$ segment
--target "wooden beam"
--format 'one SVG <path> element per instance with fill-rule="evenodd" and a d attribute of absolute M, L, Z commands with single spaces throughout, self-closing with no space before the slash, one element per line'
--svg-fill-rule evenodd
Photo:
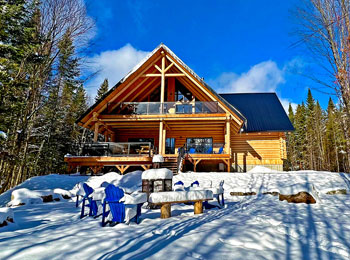
<path fill-rule="evenodd" d="M 150 166 L 152 165 L 141 165 L 141 167 L 145 170 L 151 169 L 150 168 Z"/>
<path fill-rule="evenodd" d="M 95 123 L 94 136 L 94 140 L 93 138 L 94 142 L 97 142 L 98 138 L 99 131 L 99 127 L 100 123 L 98 122 Z"/>
<path fill-rule="evenodd" d="M 121 172 L 122 176 L 126 170 L 131 166 L 129 165 L 116 165 L 116 168 Z"/>
<path fill-rule="evenodd" d="M 231 138 L 231 132 L 230 128 L 231 124 L 230 123 L 230 119 L 226 121 L 226 125 L 225 138 L 225 152 L 226 154 L 230 154 L 230 150 Z"/>
<path fill-rule="evenodd" d="M 164 75 L 166 76 L 164 77 L 182 77 L 187 76 L 185 74 L 181 73 L 169 73 Z"/>
<path fill-rule="evenodd" d="M 163 141 L 163 121 L 160 121 L 159 128 L 159 147 L 158 154 L 163 154 L 162 148 L 163 150 L 163 143 L 162 145 Z"/>
<path fill-rule="evenodd" d="M 173 61 L 164 71 L 165 74 L 174 64 Z"/>
<path fill-rule="evenodd" d="M 146 77 L 160 77 L 163 75 L 161 74 L 149 73 L 142 76 Z"/>
<path fill-rule="evenodd" d="M 165 67 L 165 61 L 166 59 L 164 51 L 162 51 L 162 56 L 163 54 L 162 61 L 162 65 L 161 82 L 161 97 L 160 102 L 163 103 L 164 103 L 164 99 L 165 87 L 165 78 L 164 74 L 166 73 L 164 73 Z M 162 103 L 161 106 L 163 105 Z"/>
<path fill-rule="evenodd" d="M 156 64 L 154 65 L 156 69 L 160 72 L 162 72 L 161 68 L 158 68 L 160 67 Z"/>

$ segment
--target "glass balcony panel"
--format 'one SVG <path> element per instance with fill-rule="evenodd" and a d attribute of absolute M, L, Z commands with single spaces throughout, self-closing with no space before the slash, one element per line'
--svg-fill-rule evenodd
<path fill-rule="evenodd" d="M 115 112 L 125 115 L 136 115 L 159 114 L 188 114 L 211 113 L 221 113 L 224 111 L 218 106 L 218 102 L 164 102 L 163 104 L 159 102 L 125 102 L 120 104 L 119 112 L 117 111 Z M 108 106 L 112 106 L 111 104 Z"/>

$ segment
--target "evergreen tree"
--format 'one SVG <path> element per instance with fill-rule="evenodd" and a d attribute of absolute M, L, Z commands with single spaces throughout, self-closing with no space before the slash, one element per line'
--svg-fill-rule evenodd
<path fill-rule="evenodd" d="M 295 153 L 296 155 L 295 146 L 295 133 L 293 132 L 288 132 L 287 134 L 286 132 L 286 137 L 287 153 L 287 157 L 288 165 L 286 165 L 286 168 L 289 170 L 293 170 L 298 166 L 293 163 L 297 160 L 296 159 Z M 289 103 L 288 116 L 293 126 L 295 125 L 294 114 L 293 108 L 292 107 Z"/>
<path fill-rule="evenodd" d="M 300 170 L 302 169 L 306 169 L 307 165 L 306 164 L 306 159 L 305 157 L 307 149 L 306 142 L 306 109 L 304 104 L 302 101 L 302 104 L 297 106 L 297 107 L 294 120 L 295 133 L 294 131 L 295 137 L 295 162 L 296 168 Z"/>
<path fill-rule="evenodd" d="M 307 157 L 305 162 L 308 169 L 315 169 L 315 160 L 316 162 L 315 153 L 315 128 L 314 130 L 315 123 L 315 102 L 314 100 L 310 89 L 308 89 L 308 91 L 306 103 L 306 111 L 305 109 L 306 117 L 306 140 L 305 138 L 306 144 L 306 148 L 307 150 L 306 155 Z"/>
<path fill-rule="evenodd" d="M 95 100 L 96 102 L 104 96 L 104 94 L 108 92 L 109 86 L 108 79 L 106 78 L 100 86 L 97 92 L 97 94 L 95 98 Z"/>

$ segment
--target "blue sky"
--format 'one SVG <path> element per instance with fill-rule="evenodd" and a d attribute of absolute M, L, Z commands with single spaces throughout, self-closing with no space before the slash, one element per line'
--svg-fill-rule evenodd
<path fill-rule="evenodd" d="M 112 86 L 150 51 L 154 49 L 159 43 L 163 42 L 201 77 L 215 89 L 219 92 L 255 92 L 276 91 L 285 106 L 289 102 L 298 103 L 306 99 L 307 87 L 316 88 L 317 84 L 300 75 L 311 67 L 310 58 L 302 47 L 290 47 L 299 40 L 292 34 L 296 27 L 291 11 L 299 1 L 295 0 L 275 0 L 187 1 L 182 0 L 172 1 L 123 1 L 103 0 L 95 1 L 87 0 L 88 15 L 96 19 L 96 31 L 92 46 L 89 50 L 90 54 L 90 61 L 93 65 L 91 71 L 99 69 L 99 73 L 86 84 L 89 93 L 93 97 L 99 84 L 107 77 Z M 322 106 L 326 107 L 329 96 L 313 90 L 314 97 L 320 100 Z"/>

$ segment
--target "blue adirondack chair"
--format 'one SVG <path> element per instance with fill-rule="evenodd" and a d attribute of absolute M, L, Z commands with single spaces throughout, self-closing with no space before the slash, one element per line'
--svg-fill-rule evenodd
<path fill-rule="evenodd" d="M 193 187 L 195 185 L 199 186 L 199 182 L 197 180 L 195 181 L 192 183 L 191 182 L 191 187 Z"/>
<path fill-rule="evenodd" d="M 211 147 L 207 150 L 207 154 L 212 154 L 213 152 L 213 148 Z"/>
<path fill-rule="evenodd" d="M 194 154 L 196 152 L 195 148 L 190 148 L 189 152 L 190 154 Z"/>
<path fill-rule="evenodd" d="M 175 192 L 177 190 L 184 190 L 184 183 L 181 181 L 177 181 L 179 182 L 174 183 L 174 188 Z"/>
<path fill-rule="evenodd" d="M 222 154 L 223 152 L 224 147 L 220 147 L 219 152 L 218 150 L 218 154 Z"/>
<path fill-rule="evenodd" d="M 118 187 L 114 186 L 113 184 L 109 184 L 106 188 L 105 190 L 106 196 L 103 203 L 102 223 L 102 227 L 106 225 L 105 219 L 109 214 L 110 213 L 112 214 L 112 218 L 111 222 L 117 223 L 121 223 L 124 222 L 125 216 L 125 206 L 123 202 L 120 202 L 120 198 L 124 197 L 124 191 Z M 106 207 L 107 203 L 109 206 L 110 211 L 106 211 Z"/>
<path fill-rule="evenodd" d="M 89 207 L 89 216 L 96 216 L 98 211 L 98 209 L 96 201 L 90 196 L 94 190 L 88 184 L 84 183 L 83 186 L 83 187 L 85 194 L 83 198 L 83 200 L 81 212 L 80 218 L 82 218 L 85 216 L 84 211 L 85 211 L 85 207 Z M 88 202 L 88 204 L 85 203 Z"/>

